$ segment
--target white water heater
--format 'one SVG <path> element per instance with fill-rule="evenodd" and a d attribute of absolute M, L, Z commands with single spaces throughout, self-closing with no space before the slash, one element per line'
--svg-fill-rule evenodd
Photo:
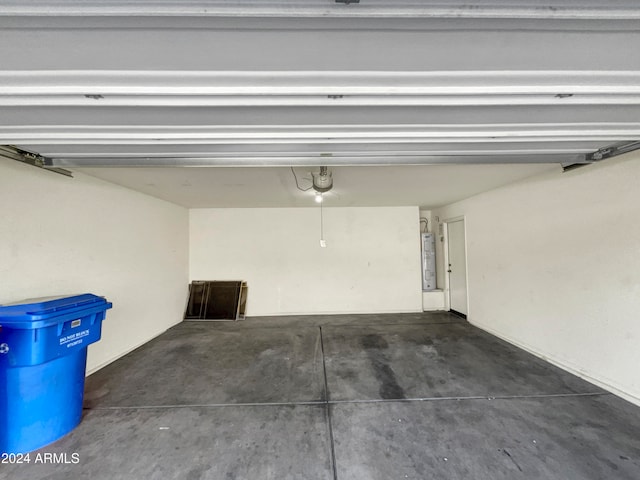
<path fill-rule="evenodd" d="M 431 233 L 421 233 L 422 255 L 422 287 L 423 291 L 431 291 L 436 289 L 436 277 L 435 246 L 435 236 Z"/>

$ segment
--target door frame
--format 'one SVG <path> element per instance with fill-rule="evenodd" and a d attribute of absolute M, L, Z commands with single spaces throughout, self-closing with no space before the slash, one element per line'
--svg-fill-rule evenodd
<path fill-rule="evenodd" d="M 445 303 L 445 308 L 447 311 L 451 311 L 450 298 L 450 274 L 447 272 L 449 263 L 449 233 L 448 229 L 449 223 L 460 221 L 463 221 L 464 225 L 464 237 L 463 241 L 464 245 L 465 263 L 465 269 L 466 273 L 465 278 L 466 292 L 467 320 L 470 316 L 471 312 L 469 302 L 469 272 L 468 263 L 467 240 L 467 229 L 466 216 L 464 215 L 443 219 L 443 237 L 444 269 L 445 293 L 444 297 Z"/>

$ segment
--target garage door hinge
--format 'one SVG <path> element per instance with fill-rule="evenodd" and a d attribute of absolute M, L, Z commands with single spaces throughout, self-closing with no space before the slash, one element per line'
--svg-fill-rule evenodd
<path fill-rule="evenodd" d="M 586 156 L 587 160 L 592 162 L 606 159 L 627 153 L 635 150 L 640 149 L 640 141 L 635 141 L 631 142 L 627 142 L 615 144 L 598 150 L 595 152 L 591 153 Z"/>
<path fill-rule="evenodd" d="M 37 153 L 27 151 L 11 145 L 0 145 L 0 157 L 25 163 L 49 171 L 70 177 L 73 177 L 72 172 L 68 170 L 52 166 L 52 160 Z"/>
<path fill-rule="evenodd" d="M 640 141 L 632 141 L 630 142 L 622 142 L 601 148 L 594 152 L 586 154 L 584 158 L 584 162 L 569 164 L 562 164 L 563 171 L 568 171 L 580 167 L 604 160 L 640 149 Z"/>

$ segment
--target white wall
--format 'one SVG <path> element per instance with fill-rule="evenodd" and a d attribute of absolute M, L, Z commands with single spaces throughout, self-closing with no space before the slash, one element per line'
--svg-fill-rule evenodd
<path fill-rule="evenodd" d="M 0 304 L 35 297 L 89 292 L 104 296 L 114 304 L 103 324 L 103 336 L 101 341 L 89 347 L 88 372 L 93 371 L 147 341 L 181 320 L 184 312 L 188 279 L 188 211 L 181 207 L 78 173 L 73 179 L 0 158 Z"/>
<path fill-rule="evenodd" d="M 324 225 L 327 248 L 320 248 L 320 209 L 313 208 L 218 209 L 196 209 L 190 211 L 190 276 L 192 280 L 221 280 L 230 279 L 247 280 L 249 289 L 247 315 L 307 314 L 318 313 L 421 312 L 420 237 L 418 207 L 358 208 L 324 208 Z"/>
<path fill-rule="evenodd" d="M 442 220 L 464 215 L 466 222 L 470 322 L 531 351 L 612 391 L 640 404 L 640 322 L 638 318 L 640 307 L 640 156 L 636 153 L 566 173 L 557 171 L 484 193 L 432 212 Z M 438 242 L 440 275 L 443 271 L 441 246 Z"/>

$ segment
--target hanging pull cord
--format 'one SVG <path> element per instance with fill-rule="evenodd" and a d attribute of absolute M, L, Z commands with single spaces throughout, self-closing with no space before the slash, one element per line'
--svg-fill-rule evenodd
<path fill-rule="evenodd" d="M 323 201 L 321 201 L 320 204 L 320 239 L 322 243 L 324 240 L 323 221 Z"/>

